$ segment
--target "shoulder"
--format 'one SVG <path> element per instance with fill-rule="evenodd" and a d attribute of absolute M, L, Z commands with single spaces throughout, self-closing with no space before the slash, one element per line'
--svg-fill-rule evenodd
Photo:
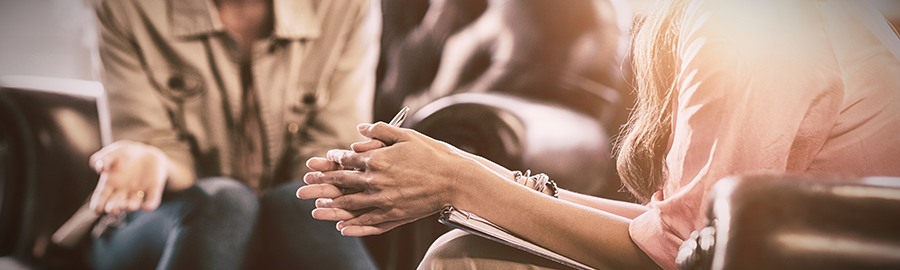
<path fill-rule="evenodd" d="M 697 50 L 716 51 L 723 57 L 753 63 L 772 65 L 780 62 L 803 59 L 802 63 L 812 63 L 831 60 L 827 59 L 833 49 L 825 32 L 818 1 L 812 0 L 766 0 L 752 1 L 730 0 L 693 0 L 688 6 L 683 18 L 679 38 L 679 56 L 689 59 Z"/>
<path fill-rule="evenodd" d="M 822 22 L 817 0 L 763 0 L 753 1 L 731 0 L 693 0 L 688 6 L 682 23 L 688 35 L 702 35 L 708 38 L 723 38 L 731 40 L 738 44 L 757 45 L 775 41 L 780 38 L 804 38 L 803 33 L 814 32 L 821 32 Z"/>
<path fill-rule="evenodd" d="M 381 21 L 379 1 L 359 0 L 309 0 L 321 25 L 323 34 L 327 34 L 340 35 L 345 32 L 368 28 Z"/>
<path fill-rule="evenodd" d="M 824 29 L 817 0 L 766 0 L 752 1 L 730 0 L 695 0 L 687 7 L 679 37 L 680 85 L 680 97 L 692 100 L 681 100 L 686 105 L 704 103 L 714 100 L 731 103 L 722 106 L 758 103 L 760 108 L 769 106 L 773 100 L 789 100 L 803 103 L 823 95 L 838 97 L 835 91 L 840 91 L 840 68 L 834 56 L 834 50 Z"/>
<path fill-rule="evenodd" d="M 147 20 L 150 22 L 165 21 L 167 12 L 169 1 L 161 0 L 89 0 L 90 5 L 93 9 L 100 23 L 108 27 L 112 25 L 126 26 L 137 20 Z M 188 2 L 194 0 L 184 0 Z"/>
<path fill-rule="evenodd" d="M 167 9 L 167 5 L 170 1 L 160 0 L 88 0 L 91 6 L 98 12 L 118 14 L 131 13 L 141 11 L 141 13 L 158 13 L 163 14 Z M 189 2 L 194 0 L 182 0 Z"/>
<path fill-rule="evenodd" d="M 338 16 L 342 17 L 346 16 L 359 17 L 354 15 L 369 13 L 375 2 L 367 0 L 311 0 L 314 6 L 319 14 L 324 14 L 327 16 Z"/>
<path fill-rule="evenodd" d="M 326 3 L 331 4 L 338 6 L 353 8 L 367 7 L 374 1 L 366 0 L 313 0 L 317 6 L 322 5 Z"/>

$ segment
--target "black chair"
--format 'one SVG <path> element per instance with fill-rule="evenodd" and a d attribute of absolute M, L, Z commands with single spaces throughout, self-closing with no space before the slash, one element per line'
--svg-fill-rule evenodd
<path fill-rule="evenodd" d="M 708 227 L 697 231 L 682 245 L 677 261 L 683 269 L 714 269 L 718 270 L 751 269 L 900 269 L 900 178 L 874 177 L 859 179 L 829 179 L 794 176 L 767 176 L 762 175 L 721 179 L 715 186 L 709 200 Z"/>
<path fill-rule="evenodd" d="M 611 137 L 625 121 L 632 99 L 629 86 L 630 72 L 626 52 L 632 13 L 624 12 L 629 4 L 626 0 L 516 0 L 498 1 L 476 0 L 383 0 L 382 4 L 383 22 L 380 58 L 374 104 L 374 119 L 387 122 L 402 106 L 411 107 L 413 115 L 406 125 L 430 136 L 483 156 L 514 169 L 527 169 L 546 173 L 567 189 L 613 197 L 626 197 L 616 179 L 612 184 L 605 180 L 616 178 L 610 159 Z M 437 224 L 435 217 L 413 224 L 401 226 L 383 235 L 365 238 L 382 269 L 414 269 L 428 246 L 447 227 Z M 586 143 L 581 146 L 563 145 L 559 142 Z"/>
<path fill-rule="evenodd" d="M 109 130 L 101 130 L 101 126 L 108 126 L 108 117 L 105 113 L 105 97 L 101 83 L 66 79 L 37 77 L 7 76 L 0 79 L 0 156 L 0 222 L 0 269 L 84 269 L 86 265 L 78 249 L 59 246 L 50 240 L 51 236 L 84 202 L 95 187 L 98 176 L 88 165 L 89 156 L 110 141 Z"/>

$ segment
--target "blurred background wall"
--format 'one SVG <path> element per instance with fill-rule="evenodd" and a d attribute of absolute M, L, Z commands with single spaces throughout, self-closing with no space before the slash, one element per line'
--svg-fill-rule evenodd
<path fill-rule="evenodd" d="M 93 15 L 85 0 L 0 0 L 0 75 L 35 75 L 94 80 L 99 79 L 97 75 L 96 40 Z"/>
<path fill-rule="evenodd" d="M 0 75 L 39 75 L 81 79 L 98 79 L 96 54 L 94 49 L 96 45 L 93 15 L 87 4 L 87 0 L 0 0 Z M 895 26 L 900 25 L 900 0 L 866 0 L 875 4 Z M 636 13 L 642 11 L 654 1 L 652 0 L 630 0 Z"/>

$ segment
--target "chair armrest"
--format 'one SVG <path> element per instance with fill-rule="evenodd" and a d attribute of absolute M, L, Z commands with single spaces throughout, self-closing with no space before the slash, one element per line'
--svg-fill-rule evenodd
<path fill-rule="evenodd" d="M 679 257 L 681 269 L 900 269 L 900 178 L 829 179 L 794 176 L 760 176 L 727 177 L 716 183 L 710 196 L 707 228 L 694 233 L 681 248 Z"/>

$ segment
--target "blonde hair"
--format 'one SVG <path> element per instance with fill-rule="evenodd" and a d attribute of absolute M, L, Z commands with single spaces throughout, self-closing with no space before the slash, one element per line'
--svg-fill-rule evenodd
<path fill-rule="evenodd" d="M 637 98 L 636 106 L 623 130 L 624 134 L 617 143 L 617 170 L 625 186 L 636 198 L 645 203 L 649 201 L 653 193 L 661 189 L 666 179 L 665 156 L 672 123 L 672 99 L 676 96 L 675 85 L 677 73 L 677 50 L 680 21 L 687 3 L 683 0 L 663 0 L 656 4 L 646 16 L 640 20 L 633 36 L 633 63 L 635 86 Z"/>

